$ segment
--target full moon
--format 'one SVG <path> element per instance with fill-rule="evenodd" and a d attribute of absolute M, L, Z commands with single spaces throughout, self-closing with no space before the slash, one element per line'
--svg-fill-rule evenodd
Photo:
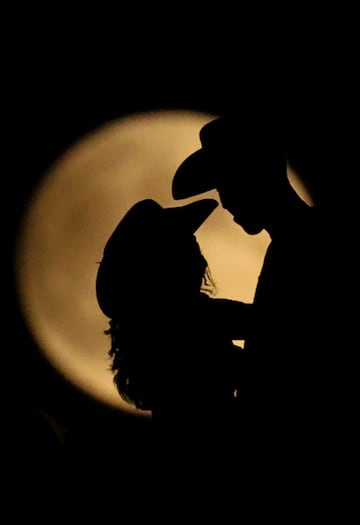
<path fill-rule="evenodd" d="M 17 242 L 16 261 L 17 289 L 25 320 L 40 349 L 53 367 L 78 388 L 102 402 L 124 411 L 146 416 L 148 412 L 142 412 L 122 401 L 114 386 L 108 354 L 110 341 L 104 332 L 108 327 L 108 320 L 99 309 L 95 293 L 95 278 L 105 243 L 123 215 L 138 199 L 153 198 L 164 206 L 177 206 L 197 199 L 174 201 L 171 194 L 171 182 L 177 167 L 189 154 L 200 147 L 199 129 L 216 115 L 181 110 L 133 114 L 110 122 L 86 135 L 55 161 L 33 193 L 24 213 Z M 269 240 L 265 232 L 253 237 L 246 235 L 227 212 L 219 206 L 197 232 L 196 236 L 209 265 L 217 287 L 217 296 L 252 302 L 257 279 Z M 290 173 L 304 199 L 310 201 L 299 181 Z M 217 191 L 211 191 L 196 198 L 209 197 L 218 199 Z M 150 275 L 145 287 L 154 287 Z"/>

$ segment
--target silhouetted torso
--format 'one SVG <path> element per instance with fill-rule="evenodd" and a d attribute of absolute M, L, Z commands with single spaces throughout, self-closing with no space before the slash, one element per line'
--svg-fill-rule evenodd
<path fill-rule="evenodd" d="M 248 382 L 250 424 L 254 429 L 253 443 L 257 441 L 274 468 L 297 483 L 297 488 L 302 481 L 315 492 L 317 480 L 334 488 L 351 458 L 346 456 L 351 449 L 356 403 L 354 395 L 354 349 L 346 333 L 346 326 L 350 319 L 349 293 L 353 279 L 351 268 L 346 266 L 350 249 L 346 236 L 328 209 L 306 208 L 297 225 L 292 224 L 288 231 L 284 228 L 281 236 L 273 238 L 266 253 L 254 300 L 254 331 L 246 340 L 245 347 L 252 359 Z"/>
<path fill-rule="evenodd" d="M 149 317 L 149 325 L 145 332 L 156 347 L 156 352 L 148 348 L 144 350 L 149 352 L 144 378 L 149 380 L 153 398 L 153 414 L 155 422 L 161 425 L 174 425 L 178 428 L 187 426 L 191 429 L 206 432 L 211 425 L 216 426 L 225 421 L 232 409 L 240 379 L 242 354 L 242 349 L 234 345 L 231 338 L 211 323 L 211 299 L 205 294 L 201 294 L 183 303 L 175 295 L 171 303 L 155 308 L 157 319 L 162 326 L 161 332 L 157 326 L 153 339 L 150 331 L 155 330 Z"/>

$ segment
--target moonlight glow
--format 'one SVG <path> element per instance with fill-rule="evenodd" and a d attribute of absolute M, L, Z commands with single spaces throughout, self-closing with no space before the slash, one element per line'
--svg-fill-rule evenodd
<path fill-rule="evenodd" d="M 100 312 L 95 295 L 95 277 L 105 242 L 125 212 L 139 199 L 152 198 L 164 206 L 180 205 L 171 197 L 171 181 L 177 167 L 183 159 L 200 146 L 198 135 L 200 128 L 215 115 L 181 111 L 168 111 L 133 115 L 111 122 L 86 136 L 56 161 L 34 193 L 24 215 L 17 246 L 16 266 L 18 279 L 17 286 L 25 318 L 41 350 L 52 365 L 79 388 L 103 402 L 131 412 L 139 413 L 121 400 L 113 384 L 108 359 L 109 339 L 102 333 L 108 326 L 108 319 Z M 265 250 L 269 240 L 266 233 L 253 237 L 248 236 L 232 220 L 231 216 L 219 206 L 197 232 L 197 237 L 217 284 L 218 296 L 251 301 Z M 219 199 L 216 191 L 201 195 Z M 185 203 L 196 199 L 186 199 Z"/>

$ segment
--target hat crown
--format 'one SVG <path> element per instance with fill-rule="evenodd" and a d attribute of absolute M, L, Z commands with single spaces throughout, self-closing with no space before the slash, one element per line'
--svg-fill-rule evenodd
<path fill-rule="evenodd" d="M 230 149 L 232 148 L 241 149 L 243 155 L 248 151 L 256 151 L 259 153 L 266 150 L 282 150 L 281 137 L 274 123 L 266 119 L 260 120 L 255 118 L 249 119 L 248 117 L 238 118 L 227 116 L 222 116 L 208 122 L 200 129 L 199 136 L 202 148 L 206 150 L 210 149 L 217 150 L 225 148 Z"/>
<path fill-rule="evenodd" d="M 206 124 L 200 129 L 199 136 L 202 148 L 207 148 L 214 147 L 218 148 L 229 143 L 233 142 L 237 134 L 231 131 L 232 126 L 230 121 L 224 117 L 220 117 L 211 121 Z"/>

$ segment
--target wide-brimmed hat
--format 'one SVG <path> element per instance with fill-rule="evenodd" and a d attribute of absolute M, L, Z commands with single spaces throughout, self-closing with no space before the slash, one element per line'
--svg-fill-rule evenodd
<path fill-rule="evenodd" d="M 182 206 L 172 207 L 163 207 L 153 199 L 145 199 L 135 203 L 125 214 L 105 244 L 102 260 L 100 262 L 96 279 L 96 294 L 99 305 L 104 314 L 111 318 L 116 302 L 116 293 L 126 286 L 127 271 L 134 273 L 137 266 L 143 268 L 154 259 L 159 257 L 160 249 L 165 250 L 170 240 L 176 242 L 177 233 L 183 233 L 194 234 L 201 225 L 218 205 L 216 199 L 201 199 Z"/>
<path fill-rule="evenodd" d="M 204 125 L 199 132 L 201 148 L 189 155 L 178 167 L 172 180 L 172 194 L 175 199 L 183 199 L 218 188 L 219 183 L 226 178 L 235 180 L 235 177 L 241 177 L 242 181 L 261 175 L 261 176 L 270 174 L 283 177 L 286 173 L 286 159 L 285 154 L 281 147 L 280 135 L 273 125 L 272 129 L 269 120 L 230 117 L 224 116 L 212 120 Z"/>

